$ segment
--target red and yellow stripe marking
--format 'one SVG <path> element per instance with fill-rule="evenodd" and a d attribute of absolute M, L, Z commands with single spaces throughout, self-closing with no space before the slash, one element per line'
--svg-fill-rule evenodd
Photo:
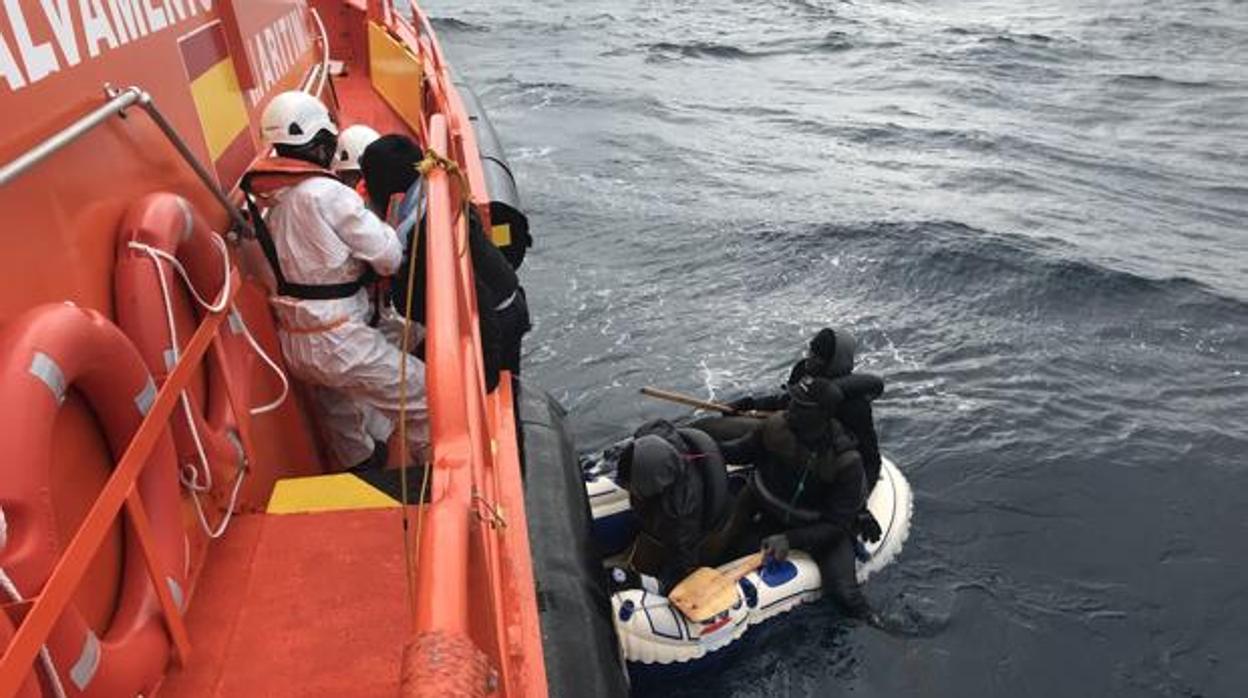
<path fill-rule="evenodd" d="M 220 22 L 214 22 L 178 40 L 191 91 L 208 149 L 221 185 L 228 189 L 237 181 L 251 161 L 256 151 L 249 127 L 249 119 L 243 96 Z"/>

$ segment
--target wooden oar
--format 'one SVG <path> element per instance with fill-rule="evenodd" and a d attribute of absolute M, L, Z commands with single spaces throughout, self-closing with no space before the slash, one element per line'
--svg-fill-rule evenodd
<path fill-rule="evenodd" d="M 767 416 L 766 412 L 752 411 L 743 411 L 737 410 L 726 404 L 701 399 L 679 393 L 647 386 L 641 388 L 640 392 L 644 395 L 655 398 L 706 410 L 719 412 L 728 415 L 735 415 L 762 418 Z"/>
<path fill-rule="evenodd" d="M 668 595 L 669 601 L 688 618 L 695 622 L 704 622 L 729 609 L 736 604 L 738 599 L 736 587 L 739 580 L 762 565 L 764 561 L 764 554 L 760 552 L 741 559 L 731 568 L 722 572 L 714 568 L 704 567 L 697 569 L 678 584 Z"/>

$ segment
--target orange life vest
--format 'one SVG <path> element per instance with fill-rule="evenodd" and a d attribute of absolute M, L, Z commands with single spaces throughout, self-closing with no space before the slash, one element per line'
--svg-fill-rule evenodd
<path fill-rule="evenodd" d="M 241 184 L 258 240 L 273 271 L 277 284 L 277 291 L 281 295 L 307 300 L 324 300 L 349 298 L 375 279 L 376 275 L 370 267 L 356 280 L 342 283 L 313 285 L 296 283 L 288 281 L 281 269 L 275 245 L 262 215 L 258 201 L 266 208 L 275 204 L 274 197 L 280 192 L 312 177 L 325 177 L 338 180 L 337 176 L 329 170 L 309 162 L 292 158 L 280 157 L 269 157 L 257 161 L 243 176 Z"/>

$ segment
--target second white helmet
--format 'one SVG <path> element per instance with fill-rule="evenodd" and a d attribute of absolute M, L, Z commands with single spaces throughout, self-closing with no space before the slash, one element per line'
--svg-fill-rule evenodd
<path fill-rule="evenodd" d="M 357 124 L 344 129 L 339 137 L 337 150 L 332 167 L 335 172 L 355 171 L 360 169 L 359 158 L 369 145 L 380 138 L 380 134 L 369 126 L 361 124 Z"/>
<path fill-rule="evenodd" d="M 262 136 L 267 144 L 303 145 L 309 143 L 322 129 L 334 135 L 338 135 L 338 130 L 332 119 L 328 109 L 320 100 L 307 93 L 300 91 L 287 91 L 275 96 L 264 109 L 261 119 L 261 130 Z"/>

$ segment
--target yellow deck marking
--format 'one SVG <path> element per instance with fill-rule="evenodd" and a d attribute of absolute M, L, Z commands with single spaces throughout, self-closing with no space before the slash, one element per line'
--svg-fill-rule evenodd
<path fill-rule="evenodd" d="M 214 161 L 225 151 L 242 130 L 248 127 L 249 120 L 235 72 L 231 60 L 227 58 L 219 62 L 191 83 L 191 91 L 200 119 L 211 157 Z"/>
<path fill-rule="evenodd" d="M 277 481 L 267 508 L 269 514 L 308 513 L 326 511 L 383 508 L 393 508 L 401 505 L 398 501 L 352 474 L 343 473 L 328 475 L 287 479 Z"/>

